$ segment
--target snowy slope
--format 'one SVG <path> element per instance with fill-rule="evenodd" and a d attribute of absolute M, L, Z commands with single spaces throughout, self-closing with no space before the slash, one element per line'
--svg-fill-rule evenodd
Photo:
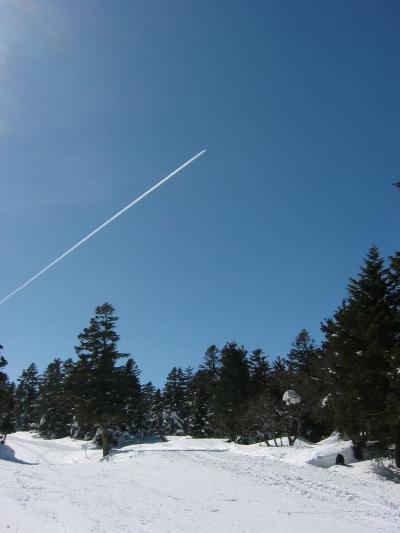
<path fill-rule="evenodd" d="M 28 533 L 89 532 L 259 532 L 263 531 L 307 533 L 323 529 L 324 533 L 381 531 L 388 532 L 400 531 L 400 486 L 377 476 L 363 463 L 347 467 L 318 468 L 310 464 L 314 458 L 348 445 L 335 438 L 318 446 L 305 446 L 294 449 L 259 446 L 239 446 L 216 439 L 191 439 L 183 437 L 170 438 L 167 442 L 146 443 L 124 447 L 103 462 L 99 450 L 82 450 L 82 442 L 65 439 L 50 441 L 35 438 L 27 432 L 8 436 L 6 447 L 1 447 L 0 456 L 0 531 Z"/>

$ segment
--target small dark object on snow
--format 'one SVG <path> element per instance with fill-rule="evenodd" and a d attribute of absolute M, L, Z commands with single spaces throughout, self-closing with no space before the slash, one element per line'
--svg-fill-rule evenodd
<path fill-rule="evenodd" d="M 341 466 L 345 465 L 344 456 L 341 454 L 337 454 L 336 459 L 336 465 L 343 465 Z"/>

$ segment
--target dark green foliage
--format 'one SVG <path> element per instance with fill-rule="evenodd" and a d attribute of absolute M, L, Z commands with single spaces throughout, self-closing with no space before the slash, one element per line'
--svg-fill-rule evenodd
<path fill-rule="evenodd" d="M 6 359 L 2 356 L 0 356 L 0 434 L 4 435 L 15 431 L 14 416 L 14 386 L 9 381 L 7 374 L 2 370 L 7 364 Z"/>
<path fill-rule="evenodd" d="M 245 405 L 250 395 L 250 374 L 249 363 L 247 357 L 247 352 L 242 345 L 240 348 L 234 341 L 226 344 L 221 351 L 219 377 L 216 388 L 216 417 L 220 431 L 227 435 L 233 440 L 239 433 L 242 425 Z"/>
<path fill-rule="evenodd" d="M 119 336 L 115 330 L 115 325 L 118 319 L 114 314 L 114 309 L 111 304 L 106 303 L 96 308 L 94 317 L 90 320 L 90 324 L 78 337 L 80 343 L 75 349 L 78 356 L 78 360 L 70 377 L 73 382 L 73 390 L 75 410 L 75 420 L 78 425 L 80 432 L 93 432 L 95 427 L 110 428 L 129 421 L 128 411 L 132 407 L 127 404 L 126 389 L 129 383 L 136 382 L 135 366 L 132 362 L 128 362 L 128 368 L 117 367 L 117 362 L 122 358 L 126 358 L 127 354 L 120 353 L 117 349 Z"/>
<path fill-rule="evenodd" d="M 376 247 L 371 247 L 358 278 L 350 280 L 348 288 L 348 297 L 332 318 L 326 321 L 321 327 L 326 337 L 323 347 L 328 362 L 330 377 L 330 394 L 329 403 L 334 415 L 334 423 L 339 430 L 349 435 L 353 441 L 356 453 L 360 454 L 363 446 L 369 439 L 379 443 L 379 447 L 384 449 L 388 446 L 385 440 L 388 434 L 387 414 L 387 394 L 389 387 L 389 367 L 388 358 L 392 348 L 393 340 L 392 328 L 393 324 L 392 314 L 388 301 L 388 283 L 385 276 L 384 263 L 380 256 Z"/>
<path fill-rule="evenodd" d="M 143 402 L 143 397 L 139 377 L 140 371 L 136 363 L 132 358 L 128 358 L 126 365 L 116 370 L 118 375 L 119 372 L 119 385 L 117 402 L 123 406 L 123 410 L 124 424 L 127 429 L 129 428 L 129 432 L 133 434 L 139 433 L 143 431 L 145 426 L 145 417 L 142 406 Z"/>
<path fill-rule="evenodd" d="M 71 418 L 65 399 L 65 371 L 63 362 L 59 359 L 55 359 L 52 363 L 50 363 L 41 378 L 37 405 L 40 418 L 38 429 L 41 435 L 47 438 L 60 438 L 68 435 Z"/>
<path fill-rule="evenodd" d="M 174 367 L 169 373 L 164 386 L 163 393 L 164 404 L 175 409 L 182 418 L 184 415 L 187 391 L 187 383 L 185 374 L 182 368 Z"/>
<path fill-rule="evenodd" d="M 153 409 L 156 401 L 156 397 L 157 389 L 150 381 L 141 387 L 141 401 L 140 405 L 141 413 L 141 420 L 142 422 L 140 432 L 142 437 L 145 433 L 154 433 L 153 428 Z"/>
<path fill-rule="evenodd" d="M 19 430 L 27 430 L 35 428 L 36 429 L 40 420 L 40 415 L 38 407 L 39 387 L 39 380 L 38 371 L 35 363 L 31 363 L 27 369 L 23 371 L 19 379 L 15 394 L 15 406 L 16 428 Z"/>
<path fill-rule="evenodd" d="M 250 382 L 250 386 L 249 390 L 250 394 L 253 398 L 257 397 L 264 392 L 268 384 L 270 377 L 271 369 L 269 364 L 261 349 L 256 349 L 251 353 L 249 360 Z"/>
<path fill-rule="evenodd" d="M 294 390 L 299 394 L 301 401 L 297 406 L 290 409 L 293 413 L 292 427 L 297 429 L 297 434 L 307 438 L 312 441 L 318 441 L 324 432 L 326 433 L 333 429 L 323 422 L 322 405 L 322 401 L 324 389 L 319 376 L 320 350 L 316 346 L 314 341 L 307 330 L 302 329 L 296 338 L 288 355 L 288 373 L 290 389 Z"/>
<path fill-rule="evenodd" d="M 215 345 L 211 345 L 206 351 L 204 355 L 202 364 L 200 366 L 200 370 L 204 372 L 208 377 L 210 384 L 215 384 L 218 378 L 219 369 L 220 361 L 220 351 Z"/>
<path fill-rule="evenodd" d="M 187 432 L 189 424 L 189 417 L 192 407 L 192 396 L 193 370 L 190 366 L 184 370 L 180 368 L 174 367 L 169 373 L 163 390 L 164 418 L 164 423 L 171 433 L 177 433 Z"/>
<path fill-rule="evenodd" d="M 388 283 L 389 287 L 388 298 L 389 305 L 392 312 L 393 322 L 393 329 L 392 346 L 387 355 L 387 360 L 389 368 L 388 377 L 388 396 L 386 417 L 387 417 L 390 430 L 391 440 L 395 446 L 394 452 L 395 456 L 396 466 L 400 468 L 400 252 L 397 252 L 394 256 L 390 257 L 390 265 L 388 271 Z"/>
<path fill-rule="evenodd" d="M 160 390 L 156 389 L 153 395 L 149 413 L 148 417 L 149 421 L 147 428 L 150 434 L 156 435 L 162 437 L 164 436 L 168 428 L 166 423 L 165 416 L 165 412 L 164 401 Z"/>
<path fill-rule="evenodd" d="M 192 401 L 188 427 L 190 435 L 194 437 L 208 437 L 212 436 L 214 432 L 212 422 L 213 424 L 213 417 L 212 408 L 213 398 L 210 386 L 210 376 L 205 370 L 201 370 L 195 374 L 192 384 Z"/>
<path fill-rule="evenodd" d="M 313 367 L 313 365 L 317 355 L 317 350 L 315 346 L 314 341 L 310 336 L 309 332 L 305 329 L 302 329 L 296 338 L 288 355 L 288 365 L 290 372 L 295 375 L 305 374 L 306 375 L 311 375 Z"/>

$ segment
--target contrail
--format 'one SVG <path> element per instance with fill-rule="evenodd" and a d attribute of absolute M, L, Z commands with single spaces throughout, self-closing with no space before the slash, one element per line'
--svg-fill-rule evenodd
<path fill-rule="evenodd" d="M 6 296 L 0 301 L 0 305 L 5 302 L 17 293 L 29 285 L 36 279 L 47 271 L 88 240 L 105 227 L 116 219 L 126 211 L 150 194 L 159 187 L 201 156 L 207 151 L 203 150 L 195 155 L 176 169 L 130 203 L 107 220 L 91 232 L 53 261 L 44 268 Z"/>

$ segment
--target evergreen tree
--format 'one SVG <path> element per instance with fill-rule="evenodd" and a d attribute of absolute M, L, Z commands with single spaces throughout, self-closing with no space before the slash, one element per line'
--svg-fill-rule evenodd
<path fill-rule="evenodd" d="M 256 398 L 261 394 L 265 392 L 270 376 L 271 369 L 269 364 L 261 349 L 256 349 L 251 353 L 249 360 L 250 382 L 250 392 L 253 397 Z"/>
<path fill-rule="evenodd" d="M 149 417 L 150 421 L 150 425 L 149 427 L 151 434 L 156 435 L 164 439 L 165 434 L 167 433 L 170 428 L 167 423 L 165 411 L 164 400 L 162 395 L 160 389 L 156 389 L 153 397 L 152 404 Z"/>
<path fill-rule="evenodd" d="M 143 433 L 139 436 L 144 436 L 146 433 L 149 434 L 153 433 L 153 408 L 155 403 L 157 388 L 151 383 L 153 382 L 148 382 L 141 387 L 141 404 L 143 423 Z"/>
<path fill-rule="evenodd" d="M 37 368 L 35 363 L 31 363 L 28 368 L 23 371 L 18 381 L 15 395 L 16 405 L 15 403 L 16 426 L 18 430 L 24 430 L 35 429 L 39 423 L 40 417 L 38 409 L 39 383 L 40 383 Z"/>
<path fill-rule="evenodd" d="M 218 427 L 219 431 L 223 434 L 227 434 L 232 440 L 238 436 L 241 428 L 242 416 L 246 402 L 249 397 L 250 372 L 247 357 L 247 352 L 244 347 L 240 347 L 234 342 L 230 342 L 225 345 L 221 352 L 219 376 L 216 392 L 216 411 Z"/>
<path fill-rule="evenodd" d="M 191 409 L 189 417 L 189 434 L 195 437 L 208 437 L 212 436 L 214 432 L 212 423 L 213 421 L 213 413 L 211 409 L 211 403 L 213 399 L 210 392 L 210 388 L 209 375 L 203 370 L 199 370 L 194 376 L 192 384 L 192 398 Z"/>
<path fill-rule="evenodd" d="M 71 418 L 67 408 L 65 393 L 65 382 L 64 363 L 57 357 L 53 362 L 48 365 L 41 378 L 40 383 L 38 401 L 38 411 L 40 416 L 40 420 L 38 429 L 41 435 L 47 438 L 60 438 L 68 435 Z"/>
<path fill-rule="evenodd" d="M 331 377 L 331 388 L 330 403 L 337 428 L 348 435 L 352 439 L 356 456 L 361 458 L 363 445 L 371 439 L 376 441 L 381 449 L 388 447 L 385 439 L 388 434 L 387 419 L 387 393 L 389 385 L 389 376 L 388 356 L 392 345 L 392 319 L 390 307 L 387 299 L 388 285 L 385 278 L 384 263 L 374 245 L 370 250 L 358 277 L 350 280 L 348 287 L 348 297 L 338 309 L 333 317 L 321 325 L 326 337 L 323 348 L 328 357 Z"/>
<path fill-rule="evenodd" d="M 201 364 L 193 379 L 192 386 L 192 406 L 190 414 L 190 431 L 193 436 L 195 431 L 197 437 L 202 432 L 209 434 L 215 431 L 217 426 L 216 415 L 217 409 L 216 402 L 217 404 L 216 394 L 220 368 L 220 351 L 215 345 L 211 345 L 206 351 Z"/>
<path fill-rule="evenodd" d="M 9 381 L 7 374 L 1 370 L 7 365 L 6 359 L 0 354 L 0 432 L 3 436 L 3 443 L 7 434 L 15 431 L 14 418 L 14 387 Z M 0 349 L 2 349 L 1 345 Z"/>
<path fill-rule="evenodd" d="M 319 375 L 319 350 L 315 345 L 314 341 L 307 330 L 302 329 L 296 338 L 288 355 L 288 367 L 289 387 L 297 392 L 301 399 L 300 403 L 292 407 L 293 416 L 297 418 L 296 423 L 292 426 L 297 428 L 298 434 L 315 441 L 320 439 L 324 431 L 326 431 L 326 425 L 321 422 L 321 403 L 323 396 L 323 387 Z"/>
<path fill-rule="evenodd" d="M 96 308 L 94 317 L 90 320 L 90 324 L 78 337 L 80 343 L 75 349 L 78 356 L 78 361 L 71 376 L 75 395 L 75 414 L 77 425 L 85 431 L 93 432 L 95 428 L 99 428 L 103 441 L 103 454 L 107 453 L 109 434 L 109 429 L 126 422 L 125 402 L 126 398 L 121 395 L 120 386 L 121 369 L 116 364 L 121 358 L 125 358 L 128 354 L 120 353 L 117 349 L 117 344 L 119 340 L 119 336 L 115 330 L 115 326 L 118 319 L 114 313 L 114 307 L 110 304 L 106 303 Z"/>
<path fill-rule="evenodd" d="M 125 427 L 128 428 L 130 433 L 139 434 L 141 435 L 145 427 L 145 416 L 143 408 L 143 397 L 139 377 L 140 371 L 137 365 L 133 359 L 129 358 L 124 366 L 122 366 L 119 370 L 120 375 L 119 382 L 120 383 L 118 393 L 121 398 L 117 399 L 119 404 L 123 405 L 124 412 L 123 415 L 125 420 L 124 423 Z"/>
<path fill-rule="evenodd" d="M 270 375 L 270 379 L 268 383 L 268 394 L 264 406 L 265 410 L 264 417 L 264 426 L 268 433 L 275 441 L 275 445 L 278 445 L 276 438 L 288 433 L 285 407 L 282 401 L 284 393 L 290 388 L 290 384 L 287 361 L 283 357 L 279 356 L 273 361 Z"/>
<path fill-rule="evenodd" d="M 314 362 L 317 356 L 317 350 L 313 340 L 306 329 L 302 329 L 296 338 L 289 353 L 287 360 L 288 360 L 288 366 L 290 371 L 295 374 L 303 374 L 310 375 L 312 372 Z"/>
<path fill-rule="evenodd" d="M 167 377 L 163 392 L 164 406 L 174 410 L 178 415 L 179 418 L 183 420 L 188 416 L 188 400 L 189 384 L 187 374 L 179 367 L 174 367 L 169 373 Z M 189 379 L 191 379 L 190 375 Z"/>
<path fill-rule="evenodd" d="M 164 415 L 165 421 L 172 433 L 179 432 L 187 432 L 188 428 L 190 411 L 191 411 L 192 397 L 193 368 L 189 367 L 184 370 L 180 368 L 174 367 L 168 375 L 163 391 L 164 411 Z"/>
<path fill-rule="evenodd" d="M 205 352 L 202 364 L 200 366 L 200 370 L 204 372 L 208 377 L 211 384 L 215 384 L 218 378 L 219 367 L 220 363 L 220 356 L 218 348 L 214 345 L 211 345 Z"/>
<path fill-rule="evenodd" d="M 261 349 L 256 349 L 251 353 L 248 363 L 250 376 L 248 397 L 243 407 L 241 430 L 245 432 L 245 437 L 249 442 L 255 438 L 257 440 L 263 440 L 267 443 L 271 432 L 270 411 L 271 406 L 269 384 L 270 380 L 271 368 Z"/>
<path fill-rule="evenodd" d="M 392 347 L 388 355 L 388 367 L 389 365 L 388 380 L 389 384 L 388 393 L 387 412 L 386 416 L 390 430 L 391 437 L 395 447 L 394 451 L 396 467 L 400 467 L 400 364 L 400 252 L 397 252 L 394 256 L 390 257 L 390 265 L 387 273 L 389 288 L 388 299 L 393 318 L 393 330 Z"/>

